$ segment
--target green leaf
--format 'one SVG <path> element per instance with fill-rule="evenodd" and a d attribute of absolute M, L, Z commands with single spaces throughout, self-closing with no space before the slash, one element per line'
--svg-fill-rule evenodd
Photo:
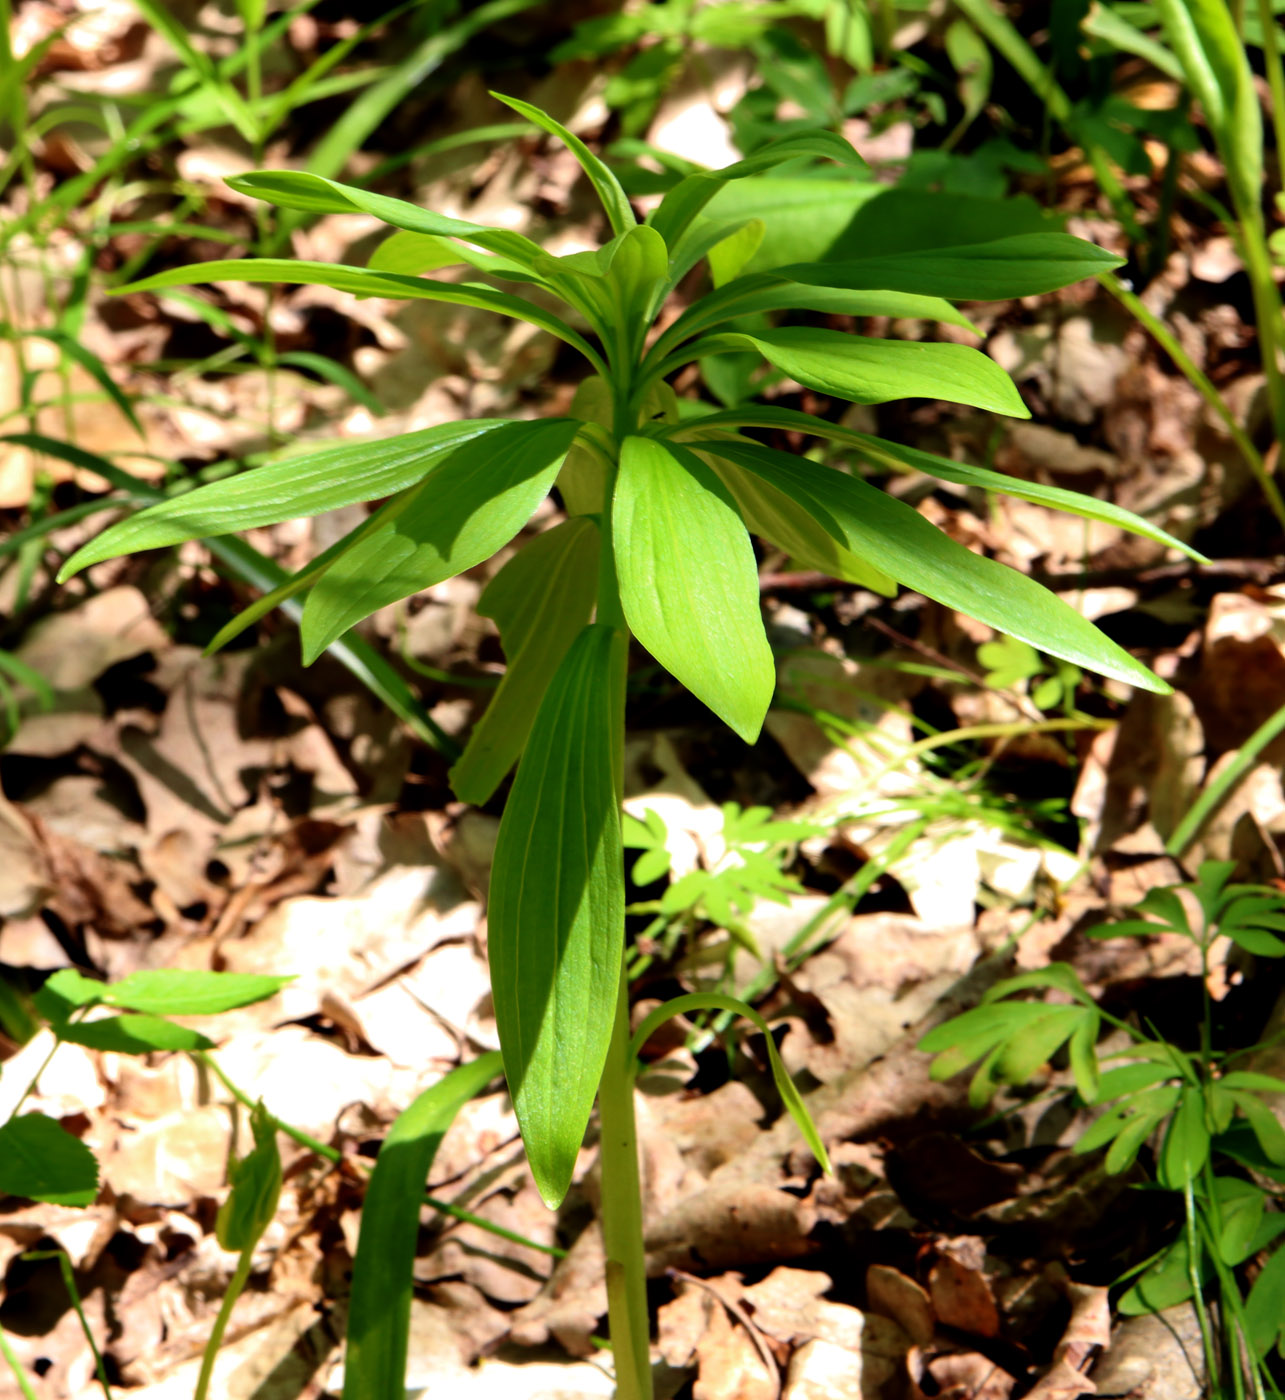
<path fill-rule="evenodd" d="M 1285 1165 L 1285 1129 L 1270 1108 L 1252 1092 L 1241 1090 L 1230 1090 L 1241 1112 L 1248 1121 L 1264 1153 L 1276 1165 Z"/>
<path fill-rule="evenodd" d="M 853 477 L 757 445 L 718 443 L 718 455 L 759 475 L 803 505 L 840 543 L 879 570 L 938 601 L 1031 643 L 1045 652 L 1152 692 L 1168 693 L 1168 686 L 1106 637 L 1072 608 L 1024 575 L 974 553 L 945 536 L 909 506 Z"/>
<path fill-rule="evenodd" d="M 801 283 L 837 288 L 898 290 L 961 300 L 995 300 L 1045 293 L 1123 266 L 1124 259 L 1072 235 L 1055 231 L 1016 235 L 960 245 L 893 252 L 863 258 L 791 264 L 774 268 L 775 273 Z"/>
<path fill-rule="evenodd" d="M 722 238 L 709 250 L 708 257 L 711 277 L 715 288 L 720 287 L 738 277 L 757 251 L 763 240 L 765 229 L 762 219 L 752 219 Z"/>
<path fill-rule="evenodd" d="M 11 1195 L 54 1204 L 83 1207 L 93 1203 L 98 1191 L 98 1165 L 90 1149 L 51 1118 L 37 1112 L 8 1119 L 0 1128 L 0 1195 Z"/>
<path fill-rule="evenodd" d="M 501 1070 L 499 1053 L 489 1052 L 453 1070 L 424 1092 L 398 1116 L 381 1146 L 366 1193 L 354 1266 L 347 1326 L 343 1400 L 382 1400 L 401 1395 L 405 1389 L 415 1254 L 421 1207 L 427 1176 L 441 1140 L 461 1108 L 484 1089 Z"/>
<path fill-rule="evenodd" d="M 1191 1297 L 1192 1293 L 1189 1247 L 1185 1236 L 1179 1236 L 1148 1268 L 1117 1302 L 1118 1311 L 1127 1316 L 1160 1312 Z"/>
<path fill-rule="evenodd" d="M 1167 1132 L 1159 1163 L 1159 1180 L 1169 1189 L 1182 1189 L 1198 1177 L 1209 1155 L 1210 1139 L 1205 1122 L 1205 1108 L 1201 1090 L 1188 1086 L 1182 1089 L 1179 1105 Z"/>
<path fill-rule="evenodd" d="M 634 227 L 637 221 L 624 190 L 610 169 L 588 149 L 584 142 L 539 108 L 527 102 L 493 91 L 491 95 L 566 145 L 581 166 L 596 191 L 615 233 L 621 234 Z"/>
<path fill-rule="evenodd" d="M 524 298 L 475 284 L 446 282 L 337 264 L 300 260 L 263 258 L 215 261 L 172 269 L 113 290 L 112 295 L 159 290 L 176 286 L 225 281 L 295 285 L 319 285 L 357 295 L 407 300 L 426 300 L 473 307 L 535 325 L 579 350 L 597 368 L 603 368 L 599 355 L 588 342 L 557 315 Z"/>
<path fill-rule="evenodd" d="M 612 510 L 615 558 L 624 613 L 634 634 L 654 657 L 749 744 L 757 738 L 774 689 L 775 671 L 760 612 L 757 567 L 745 526 L 728 491 L 711 470 L 687 449 L 644 438 L 628 437 L 623 444 Z"/>
<path fill-rule="evenodd" d="M 1105 1167 L 1109 1174 L 1119 1174 L 1132 1166 L 1142 1146 L 1163 1120 L 1163 1115 L 1152 1113 L 1139 1113 L 1128 1118 L 1121 1128 L 1106 1155 Z"/>
<path fill-rule="evenodd" d="M 599 549 L 598 529 L 587 517 L 576 517 L 537 537 L 516 554 L 489 583 L 478 604 L 478 613 L 497 622 L 508 667 L 480 722 L 475 726 L 463 755 L 450 772 L 451 783 L 460 801 L 484 805 L 522 752 L 541 698 L 572 642 L 589 619 L 595 595 Z"/>
<path fill-rule="evenodd" d="M 60 1041 L 88 1046 L 97 1050 L 131 1054 L 143 1054 L 155 1051 L 189 1051 L 214 1049 L 214 1043 L 200 1033 L 156 1016 L 124 1014 L 106 1019 L 58 1025 L 56 1033 Z"/>
<path fill-rule="evenodd" d="M 1258 1357 L 1262 1358 L 1285 1331 L 1285 1249 L 1278 1247 L 1272 1254 L 1256 1279 L 1245 1304 L 1245 1320 L 1250 1344 Z"/>
<path fill-rule="evenodd" d="M 383 417 L 387 411 L 384 406 L 357 376 L 349 369 L 325 355 L 307 351 L 288 351 L 277 355 L 276 363 L 312 371 L 340 388 L 355 402 L 367 408 L 373 416 Z"/>
<path fill-rule="evenodd" d="M 1095 1103 L 1102 1104 L 1173 1077 L 1170 1067 L 1154 1063 L 1144 1062 L 1117 1066 L 1106 1070 L 1101 1075 Z"/>
<path fill-rule="evenodd" d="M 912 397 L 937 399 L 988 409 L 1023 419 L 1030 416 L 1009 376 L 989 357 L 970 347 L 947 344 L 872 339 L 835 331 L 804 327 L 786 327 L 768 331 L 723 333 L 695 343 L 706 353 L 749 348 L 756 349 L 774 366 L 805 386 L 856 403 L 871 404 Z"/>
<path fill-rule="evenodd" d="M 458 265 L 466 261 L 462 245 L 439 235 L 416 233 L 398 229 L 383 240 L 367 259 L 367 268 L 372 271 L 414 276 L 445 267 Z"/>
<path fill-rule="evenodd" d="M 287 455 L 264 465 L 169 498 L 115 524 L 77 551 L 59 573 L 60 582 L 92 564 L 115 556 L 258 527 L 392 495 L 416 483 L 456 448 L 509 425 L 502 420 L 478 420 L 448 424 L 383 440 L 349 443 L 318 451 Z"/>
<path fill-rule="evenodd" d="M 556 1207 L 567 1190 L 601 1076 L 616 1008 L 623 954 L 624 918 L 617 756 L 623 701 L 623 638 L 613 629 L 599 623 L 585 628 L 567 653 L 541 704 L 501 821 L 492 876 L 488 931 L 493 998 L 506 1075 L 534 1178 L 545 1202 Z"/>
<path fill-rule="evenodd" d="M 218 1211 L 216 1222 L 216 1237 L 221 1248 L 239 1252 L 253 1248 L 274 1217 L 279 1201 L 282 1182 L 282 1165 L 276 1142 L 276 1126 L 259 1103 L 251 1112 L 251 1125 L 255 1146 L 241 1160 L 228 1163 L 232 1190 Z"/>
<path fill-rule="evenodd" d="M 292 977 L 196 970 L 140 970 L 115 983 L 100 985 L 102 1004 L 151 1015 L 211 1015 L 266 1000 L 291 981 Z"/>
<path fill-rule="evenodd" d="M 733 497 L 745 524 L 751 532 L 785 550 L 799 564 L 887 596 L 895 595 L 897 583 L 838 543 L 805 509 L 766 481 L 729 467 L 715 459 L 712 464 L 724 485 Z"/>
<path fill-rule="evenodd" d="M 615 320 L 639 337 L 652 318 L 658 295 L 662 295 L 668 268 L 668 257 L 664 242 L 654 230 L 645 226 L 636 226 L 616 238 L 601 252 L 610 256 L 604 277 L 615 298 Z"/>
<path fill-rule="evenodd" d="M 631 1060 L 635 1061 L 649 1038 L 660 1025 L 674 1016 L 698 1009 L 718 1009 L 749 1019 L 764 1036 L 775 1085 L 784 1105 L 791 1115 L 822 1170 L 829 1175 L 832 1169 L 827 1150 L 803 1099 L 780 1058 L 773 1035 L 765 1019 L 745 1001 L 719 993 L 695 993 L 674 998 L 653 1010 L 643 1021 L 634 1033 L 630 1047 Z"/>
<path fill-rule="evenodd" d="M 994 1076 L 1004 1082 L 1016 1085 L 1025 1084 L 1054 1054 L 1082 1023 L 1086 1014 L 1082 1008 L 1074 1006 L 1045 1006 L 1040 1017 L 1008 1039 L 994 1066 Z"/>
<path fill-rule="evenodd" d="M 1217 1195 L 1217 1247 L 1223 1262 L 1234 1267 L 1248 1258 L 1263 1219 L 1265 1203 L 1265 1193 L 1253 1183 L 1235 1178 L 1220 1177 L 1215 1179 Z"/>
<path fill-rule="evenodd" d="M 851 168 L 865 170 L 866 164 L 846 140 L 836 134 L 818 130 L 785 137 L 762 148 L 749 157 L 718 170 L 688 175 L 670 190 L 655 211 L 649 216 L 648 223 L 659 232 L 671 250 L 696 216 L 727 184 L 760 174 L 786 161 L 806 157 L 831 159 Z"/>
<path fill-rule="evenodd" d="M 1096 1103 L 1100 1083 L 1096 1047 L 1101 1018 L 1095 1009 L 1082 1014 L 1082 1019 L 1069 1040 L 1068 1051 L 1071 1068 L 1079 1094 L 1085 1104 Z"/>
<path fill-rule="evenodd" d="M 348 628 L 380 608 L 455 575 L 488 558 L 518 532 L 548 492 L 580 424 L 572 418 L 511 423 L 459 447 L 437 461 L 422 483 L 385 509 L 381 523 L 344 552 L 313 585 L 302 614 L 301 633 L 305 663 L 309 663 Z"/>
<path fill-rule="evenodd" d="M 701 418 L 698 431 L 746 427 L 767 427 L 808 433 L 856 448 L 862 458 L 878 466 L 898 470 L 907 468 L 968 487 L 997 492 L 1109 524 L 1179 550 L 1198 562 L 1209 562 L 1198 551 L 1136 514 L 1079 492 L 1016 479 L 991 470 L 956 462 L 940 456 L 849 429 L 809 414 L 773 406 L 747 405 Z"/>
<path fill-rule="evenodd" d="M 1285 1081 L 1275 1076 L 1253 1071 L 1232 1071 L 1222 1076 L 1218 1083 L 1222 1089 L 1239 1089 L 1272 1094 L 1285 1094 Z"/>

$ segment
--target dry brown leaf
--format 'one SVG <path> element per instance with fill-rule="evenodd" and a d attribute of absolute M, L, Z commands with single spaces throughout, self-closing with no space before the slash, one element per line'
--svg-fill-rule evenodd
<path fill-rule="evenodd" d="M 867 1302 L 870 1310 L 897 1323 L 916 1346 L 927 1346 L 933 1338 L 936 1320 L 929 1294 L 922 1286 L 897 1270 L 883 1265 L 873 1265 L 867 1270 L 866 1281 Z"/>
<path fill-rule="evenodd" d="M 936 1316 L 942 1325 L 987 1338 L 998 1337 L 1000 1330 L 999 1311 L 989 1282 L 983 1270 L 986 1257 L 985 1244 L 980 1238 L 966 1236 L 939 1240 L 934 1244 L 937 1256 L 929 1275 L 929 1290 Z"/>

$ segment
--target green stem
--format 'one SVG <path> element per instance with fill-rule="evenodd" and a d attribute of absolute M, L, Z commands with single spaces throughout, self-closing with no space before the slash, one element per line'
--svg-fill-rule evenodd
<path fill-rule="evenodd" d="M 193 1400 L 207 1400 L 214 1364 L 230 1319 L 232 1310 L 247 1282 L 251 1271 L 254 1245 L 251 1245 L 242 1251 L 236 1270 L 230 1282 L 205 1348 L 201 1370 Z"/>
<path fill-rule="evenodd" d="M 63 1282 L 94 1360 L 97 1378 L 106 1400 L 112 1400 L 112 1391 L 108 1381 L 104 1362 L 84 1312 L 81 1298 L 75 1280 L 71 1260 L 63 1249 L 29 1252 L 21 1257 L 26 1261 L 56 1260 Z"/>
<path fill-rule="evenodd" d="M 1206 1378 L 1211 1387 L 1218 1369 L 1217 1358 L 1210 1322 L 1203 1295 L 1203 1285 L 1199 1268 L 1201 1247 L 1197 1224 L 1192 1183 L 1189 1176 L 1183 1187 L 1185 1215 L 1185 1230 L 1188 1247 L 1188 1281 L 1193 1291 L 1192 1298 L 1200 1329 L 1206 1364 Z"/>
<path fill-rule="evenodd" d="M 0 1354 L 8 1365 L 25 1400 L 39 1400 L 28 1378 L 19 1363 L 4 1332 L 0 1329 Z"/>
<path fill-rule="evenodd" d="M 1258 0 L 1258 9 L 1263 40 L 1262 47 L 1271 100 L 1271 113 L 1275 142 L 1279 179 L 1281 162 L 1285 160 L 1285 80 L 1272 0 Z"/>
<path fill-rule="evenodd" d="M 1166 352 L 1178 368 L 1222 421 L 1258 483 L 1278 521 L 1285 527 L 1285 502 L 1260 453 L 1236 420 L 1211 381 L 1195 364 L 1169 329 L 1147 306 L 1111 272 L 1098 275 L 1098 282 L 1128 309 Z M 1267 363 L 1268 343 L 1265 337 L 1262 342 L 1265 371 Z M 1249 239 L 1245 241 L 1246 253 L 1254 240 Z M 1276 353 L 1272 339 L 1272 355 Z"/>
<path fill-rule="evenodd" d="M 601 1191 L 601 1222 L 605 1254 L 609 1320 L 616 1375 L 616 1400 L 650 1400 L 652 1390 L 650 1365 L 645 1253 L 635 1117 L 627 983 L 622 975 L 613 1032 L 599 1090 Z"/>

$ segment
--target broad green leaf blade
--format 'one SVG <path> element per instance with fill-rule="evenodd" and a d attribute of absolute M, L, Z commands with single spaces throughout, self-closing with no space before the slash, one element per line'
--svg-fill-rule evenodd
<path fill-rule="evenodd" d="M 449 776 L 459 799 L 479 806 L 486 802 L 520 755 L 544 692 L 573 641 L 587 623 L 594 603 L 598 566 L 599 542 L 597 526 L 586 517 L 575 517 L 531 541 L 491 580 L 478 604 L 479 613 L 496 621 L 508 663 L 504 677 Z"/>
<path fill-rule="evenodd" d="M 492 270 L 493 259 L 489 255 L 481 254 L 456 241 L 436 235 L 415 233 L 399 229 L 387 237 L 372 253 L 367 261 L 367 268 L 372 271 L 412 276 L 467 262 L 482 269 Z"/>
<path fill-rule="evenodd" d="M 856 403 L 872 404 L 913 397 L 945 400 L 1024 418 L 1031 417 L 1011 379 L 999 365 L 977 349 L 952 344 L 870 339 L 835 331 L 804 327 L 784 327 L 768 331 L 724 333 L 696 343 L 705 354 L 721 350 L 756 349 L 772 364 L 804 386 Z"/>
<path fill-rule="evenodd" d="M 155 1051 L 189 1051 L 214 1049 L 214 1043 L 198 1032 L 156 1016 L 124 1014 L 107 1019 L 59 1025 L 56 1031 L 59 1040 L 100 1050 L 131 1054 L 143 1054 Z"/>
<path fill-rule="evenodd" d="M 1245 1318 L 1250 1344 L 1258 1357 L 1264 1356 L 1285 1330 L 1285 1248 L 1277 1246 L 1255 1280 L 1245 1305 Z"/>
<path fill-rule="evenodd" d="M 392 495 L 416 483 L 455 448 L 507 425 L 501 420 L 478 420 L 444 425 L 379 441 L 349 443 L 319 451 L 291 455 L 167 499 L 115 524 L 77 551 L 59 573 L 60 582 L 92 564 L 120 555 L 250 529 Z"/>
<path fill-rule="evenodd" d="M 1119 1299 L 1117 1306 L 1121 1313 L 1128 1316 L 1150 1313 L 1157 1313 L 1184 1301 L 1192 1296 L 1190 1252 L 1187 1239 L 1184 1234 L 1175 1240 Z"/>
<path fill-rule="evenodd" d="M 887 596 L 895 595 L 897 583 L 842 546 L 798 503 L 761 478 L 713 458 L 712 465 L 731 494 L 747 527 L 751 532 L 785 550 L 799 564 Z"/>
<path fill-rule="evenodd" d="M 638 1055 L 656 1029 L 671 1017 L 699 1009 L 717 1009 L 731 1012 L 750 1020 L 765 1038 L 774 1081 L 783 1103 L 791 1115 L 817 1161 L 825 1173 L 830 1174 L 832 1169 L 827 1150 L 803 1099 L 780 1058 L 773 1035 L 765 1019 L 749 1004 L 737 998 L 719 993 L 695 993 L 671 999 L 655 1009 L 645 1018 L 633 1035 L 630 1046 L 631 1059 L 636 1062 Z"/>
<path fill-rule="evenodd" d="M 134 972 L 119 982 L 102 985 L 100 999 L 103 1004 L 150 1015 L 211 1015 L 266 1000 L 290 981 L 291 977 L 195 970 L 161 969 Z"/>
<path fill-rule="evenodd" d="M 1181 1190 L 1197 1179 L 1209 1155 L 1210 1139 L 1205 1120 L 1205 1105 L 1200 1089 L 1188 1086 L 1183 1088 L 1177 1111 L 1170 1123 L 1161 1154 L 1158 1173 L 1161 1184 L 1173 1190 Z"/>
<path fill-rule="evenodd" d="M 1027 482 L 978 466 L 970 465 L 862 433 L 796 410 L 749 403 L 745 406 L 716 413 L 683 427 L 683 433 L 712 433 L 730 428 L 781 428 L 798 433 L 808 433 L 856 448 L 863 458 L 877 466 L 898 470 L 907 468 L 949 483 L 1000 493 L 1118 528 L 1173 549 L 1178 549 L 1199 564 L 1209 563 L 1202 553 L 1133 512 L 1086 494 L 1036 482 Z"/>
<path fill-rule="evenodd" d="M 1167 694 L 1169 687 L 1060 599 L 1020 573 L 970 551 L 944 535 L 909 506 L 853 477 L 757 445 L 720 443 L 713 450 L 731 463 L 756 473 L 800 503 L 847 549 L 907 586 L 1035 646 L 1046 653 L 1150 691 Z"/>
<path fill-rule="evenodd" d="M 52 1119 L 37 1112 L 8 1119 L 0 1128 L 0 1195 L 11 1195 L 49 1203 L 71 1206 L 87 1206 L 93 1203 L 98 1189 L 98 1166 L 91 1150 Z"/>
<path fill-rule="evenodd" d="M 1015 235 L 988 241 L 871 256 L 867 258 L 790 264 L 774 268 L 776 274 L 801 283 L 834 288 L 899 290 L 959 300 L 997 300 L 1048 292 L 1123 266 L 1124 259 L 1077 237 L 1057 231 Z"/>
<path fill-rule="evenodd" d="M 613 172 L 589 150 L 585 143 L 542 110 L 524 101 L 493 91 L 491 95 L 567 146 L 583 169 L 597 193 L 615 233 L 622 234 L 636 225 L 637 221 L 627 196 Z"/>
<path fill-rule="evenodd" d="M 813 131 L 786 137 L 759 150 L 749 157 L 718 170 L 694 174 L 686 177 L 670 190 L 647 221 L 659 232 L 671 250 L 695 217 L 729 183 L 760 174 L 786 161 L 806 157 L 830 159 L 857 170 L 865 170 L 867 165 L 845 139 L 831 132 Z"/>
<path fill-rule="evenodd" d="M 461 1108 L 484 1089 L 501 1070 L 499 1053 L 489 1052 L 449 1072 L 398 1116 L 381 1146 L 367 1190 L 354 1265 L 347 1325 L 343 1400 L 385 1400 L 402 1395 L 405 1389 L 414 1263 L 421 1207 L 428 1173 L 443 1136 Z"/>
<path fill-rule="evenodd" d="M 623 636 L 601 623 L 586 627 L 569 649 L 539 709 L 500 825 L 491 884 L 488 937 L 493 998 L 506 1075 L 533 1175 L 545 1202 L 556 1207 L 565 1195 L 593 1104 L 608 1047 L 622 972 L 624 925 L 623 857 L 616 764 L 623 703 Z"/>
<path fill-rule="evenodd" d="M 709 468 L 687 449 L 633 436 L 624 441 L 612 510 L 615 557 L 622 603 L 630 628 L 648 652 L 750 744 L 757 738 L 775 686 L 774 664 L 762 622 L 756 564 L 746 528 L 728 491 Z"/>
<path fill-rule="evenodd" d="M 438 461 L 423 482 L 386 510 L 384 521 L 341 555 L 314 584 L 302 613 L 301 632 L 305 662 L 310 663 L 331 643 L 359 621 L 381 608 L 463 571 L 488 558 L 516 534 L 548 492 L 580 424 L 572 418 L 511 423 L 459 447 Z"/>
<path fill-rule="evenodd" d="M 524 298 L 475 284 L 446 282 L 337 264 L 301 260 L 266 259 L 220 260 L 172 269 L 112 290 L 113 295 L 221 281 L 298 285 L 319 285 L 361 296 L 434 301 L 477 308 L 535 325 L 579 350 L 599 370 L 602 361 L 589 343 L 557 315 Z"/>

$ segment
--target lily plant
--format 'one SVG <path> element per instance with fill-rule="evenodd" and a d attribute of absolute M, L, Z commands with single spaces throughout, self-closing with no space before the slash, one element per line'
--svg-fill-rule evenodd
<path fill-rule="evenodd" d="M 299 627 L 308 662 L 377 610 L 484 562 L 514 538 L 556 485 L 566 517 L 520 549 L 488 583 L 480 610 L 497 621 L 509 668 L 451 775 L 461 800 L 487 802 L 517 764 L 497 838 L 488 917 L 490 971 L 505 1074 L 535 1182 L 550 1208 L 563 1201 L 597 1100 L 610 1331 L 621 1400 L 650 1396 L 649 1332 L 633 1091 L 639 1048 L 660 1018 L 710 1004 L 761 1020 L 747 1005 L 722 996 L 683 997 L 661 1008 L 631 1036 L 625 975 L 625 883 L 621 817 L 625 682 L 632 639 L 750 745 L 772 701 L 776 672 L 760 609 L 754 535 L 831 575 L 888 596 L 904 585 L 1070 663 L 1154 692 L 1168 687 L 1065 603 L 1020 573 L 954 542 L 910 506 L 863 480 L 859 464 L 911 471 L 1076 512 L 1185 549 L 1167 534 L 1111 504 L 915 450 L 787 407 L 749 403 L 725 409 L 675 394 L 669 379 L 686 366 L 724 353 L 754 351 L 784 379 L 859 405 L 917 396 L 1029 417 L 1011 379 L 980 350 L 959 344 L 879 339 L 801 324 L 772 324 L 774 312 L 904 317 L 967 326 L 953 302 L 1044 293 L 1119 265 L 1118 258 L 1061 231 L 952 239 L 948 219 L 934 247 L 755 268 L 763 224 L 707 213 L 718 192 L 786 162 L 838 162 L 860 179 L 861 157 L 839 136 L 821 131 L 787 138 L 725 169 L 680 177 L 643 222 L 614 174 L 584 143 L 537 107 L 500 99 L 571 149 L 600 198 L 612 235 L 598 250 L 554 257 L 525 235 L 443 216 L 404 201 L 306 173 L 261 170 L 228 181 L 239 192 L 303 214 L 368 213 L 393 229 L 365 267 L 282 259 L 221 260 L 164 272 L 119 290 L 138 292 L 225 280 L 321 285 L 363 296 L 454 302 L 533 324 L 579 352 L 588 370 L 569 414 L 530 421 L 475 420 L 289 455 L 171 498 L 115 523 L 71 558 L 62 577 L 116 555 L 230 533 L 364 502 L 383 501 L 364 522 L 221 630 L 215 649 L 292 595 L 306 594 Z M 755 430 L 788 430 L 843 445 L 854 466 L 839 470 L 764 444 Z M 823 1169 L 827 1156 L 794 1086 L 776 1061 L 777 1084 Z M 673 315 L 674 294 L 703 259 L 711 271 L 703 292 Z M 422 275 L 465 264 L 468 281 Z"/>

